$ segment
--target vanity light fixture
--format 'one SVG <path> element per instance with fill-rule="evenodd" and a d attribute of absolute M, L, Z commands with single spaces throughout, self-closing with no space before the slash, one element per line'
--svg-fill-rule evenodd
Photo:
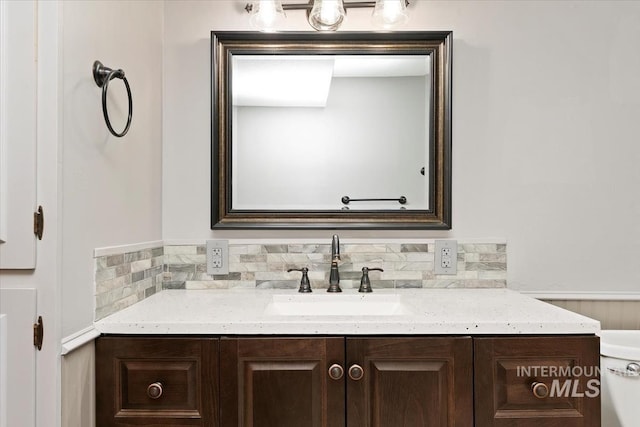
<path fill-rule="evenodd" d="M 386 0 L 384 1 L 378 0 L 375 5 L 373 15 L 372 15 L 374 24 L 385 29 L 390 29 L 408 22 L 408 16 L 406 11 L 406 7 L 408 3 L 406 0 Z"/>
<path fill-rule="evenodd" d="M 308 22 L 313 28 L 319 31 L 336 31 L 342 23 L 346 14 L 342 0 L 314 0 L 312 8 L 308 15 Z"/>
<path fill-rule="evenodd" d="M 283 6 L 280 0 L 260 0 L 246 5 L 245 10 L 251 15 L 250 20 L 251 26 L 265 32 L 273 32 L 277 26 L 283 22 L 286 17 Z"/>
<path fill-rule="evenodd" d="M 408 0 L 345 1 L 341 0 L 311 0 L 307 3 L 283 3 L 279 0 L 257 0 L 247 4 L 245 9 L 251 16 L 251 25 L 260 31 L 273 32 L 286 16 L 285 11 L 290 10 L 306 10 L 309 24 L 317 31 L 334 31 L 338 29 L 343 21 L 349 8 L 373 8 L 372 19 L 375 25 L 388 30 L 405 23 L 408 19 L 406 8 L 409 3 Z"/>

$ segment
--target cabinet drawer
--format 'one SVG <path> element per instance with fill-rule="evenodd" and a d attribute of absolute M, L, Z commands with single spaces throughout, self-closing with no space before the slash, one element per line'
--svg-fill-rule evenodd
<path fill-rule="evenodd" d="M 599 373 L 599 339 L 594 337 L 537 337 L 515 338 L 474 338 L 475 356 L 475 410 L 477 427 L 509 427 L 513 426 L 522 427 L 532 426 L 595 427 L 600 424 Z"/>
<path fill-rule="evenodd" d="M 102 337 L 96 342 L 96 381 L 102 386 L 96 391 L 98 424 L 102 426 L 154 425 L 215 426 L 216 411 L 215 386 L 217 382 L 217 339 L 163 338 L 126 338 Z"/>
<path fill-rule="evenodd" d="M 126 411 L 145 410 L 171 410 L 175 412 L 182 412 L 185 416 L 197 414 L 198 409 L 197 400 L 200 390 L 200 384 L 197 377 L 199 368 L 197 359 L 180 360 L 176 359 L 159 360 L 149 359 L 137 359 L 120 359 L 115 367 L 117 374 L 115 380 L 115 388 L 121 392 L 117 410 L 120 415 Z"/>

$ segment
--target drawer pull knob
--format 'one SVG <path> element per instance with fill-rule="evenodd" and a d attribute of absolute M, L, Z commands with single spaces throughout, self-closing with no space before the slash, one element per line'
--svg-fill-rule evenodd
<path fill-rule="evenodd" d="M 364 374 L 363 368 L 359 365 L 357 364 L 353 364 L 349 369 L 348 374 L 351 379 L 355 381 L 357 381 L 363 378 Z"/>
<path fill-rule="evenodd" d="M 161 397 L 163 393 L 163 388 L 162 383 L 158 382 L 155 382 L 150 384 L 147 388 L 147 394 L 149 398 L 153 399 L 157 399 Z"/>
<path fill-rule="evenodd" d="M 531 389 L 534 396 L 539 399 L 543 399 L 547 397 L 549 394 L 549 389 L 547 385 L 541 382 L 534 381 L 531 385 Z"/>
<path fill-rule="evenodd" d="M 328 371 L 329 375 L 330 378 L 334 380 L 339 380 L 342 378 L 344 374 L 344 370 L 342 366 L 338 364 L 335 364 L 331 365 Z"/>

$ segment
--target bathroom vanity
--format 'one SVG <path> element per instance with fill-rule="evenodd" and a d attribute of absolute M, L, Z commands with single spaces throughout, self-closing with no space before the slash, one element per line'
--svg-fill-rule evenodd
<path fill-rule="evenodd" d="M 469 426 L 532 426 L 595 427 L 600 425 L 600 397 L 589 388 L 599 378 L 593 369 L 599 362 L 598 322 L 505 289 L 392 290 L 363 295 L 351 290 L 338 295 L 317 291 L 307 295 L 288 290 L 164 291 L 95 323 L 102 335 L 96 343 L 97 423 L 102 426 L 153 425 L 194 426 Z"/>

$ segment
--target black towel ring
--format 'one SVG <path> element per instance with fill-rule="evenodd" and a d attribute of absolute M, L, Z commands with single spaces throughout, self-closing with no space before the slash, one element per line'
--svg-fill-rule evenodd
<path fill-rule="evenodd" d="M 122 69 L 118 69 L 114 70 L 105 66 L 99 61 L 96 60 L 93 65 L 93 74 L 94 80 L 98 86 L 102 88 L 102 108 L 104 117 L 107 127 L 112 134 L 117 137 L 122 137 L 126 135 L 130 127 L 132 119 L 132 96 L 129 84 Z M 124 129 L 121 133 L 117 133 L 112 126 L 108 115 L 107 104 L 107 94 L 109 82 L 115 78 L 119 78 L 123 80 L 127 92 L 128 100 L 128 116 L 126 125 Z"/>

